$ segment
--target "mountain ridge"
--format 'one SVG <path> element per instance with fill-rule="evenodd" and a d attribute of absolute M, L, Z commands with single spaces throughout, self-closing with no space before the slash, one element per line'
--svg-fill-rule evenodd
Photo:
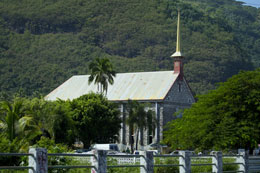
<path fill-rule="evenodd" d="M 82 74 L 88 74 L 88 63 L 97 57 L 108 57 L 112 62 L 117 72 L 151 71 L 162 70 L 173 70 L 173 59 L 169 57 L 175 50 L 177 9 L 181 7 L 182 51 L 185 55 L 185 75 L 195 93 L 200 94 L 214 88 L 217 83 L 223 81 L 242 70 L 251 70 L 260 66 L 259 54 L 260 40 L 259 30 L 260 26 L 260 13 L 257 9 L 243 6 L 238 2 L 227 0 L 219 0 L 215 2 L 210 2 L 203 0 L 186 0 L 176 1 L 160 0 L 150 1 L 146 0 L 139 2 L 125 0 L 121 1 L 115 0 L 108 1 L 80 0 L 48 0 L 44 1 L 22 0 L 0 0 L 0 83 L 0 89 L 2 93 L 10 94 L 22 89 L 25 95 L 32 95 L 36 91 L 45 95 L 73 75 Z"/>

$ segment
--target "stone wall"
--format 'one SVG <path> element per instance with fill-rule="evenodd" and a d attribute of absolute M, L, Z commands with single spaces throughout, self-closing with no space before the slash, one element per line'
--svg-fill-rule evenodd
<path fill-rule="evenodd" d="M 168 93 L 166 97 L 163 102 L 163 125 L 165 125 L 170 121 L 176 118 L 180 118 L 181 116 L 181 114 L 174 116 L 174 113 L 189 107 L 191 106 L 191 104 L 195 102 L 195 100 L 189 87 L 185 79 L 181 80 L 177 79 L 177 80 L 172 87 Z"/>

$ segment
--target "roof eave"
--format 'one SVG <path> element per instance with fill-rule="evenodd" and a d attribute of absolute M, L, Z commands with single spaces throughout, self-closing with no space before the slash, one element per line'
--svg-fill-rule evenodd
<path fill-rule="evenodd" d="M 118 103 L 121 102 L 127 103 L 129 100 L 132 100 L 142 102 L 163 102 L 164 99 L 152 99 L 154 100 L 146 99 L 139 99 L 141 100 L 136 99 L 129 99 L 127 100 L 109 100 L 109 101 Z"/>
<path fill-rule="evenodd" d="M 167 96 L 174 84 L 175 84 L 176 80 L 178 80 L 178 79 L 180 75 L 180 73 L 178 73 L 178 76 L 177 76 L 169 89 L 163 99 L 163 102 L 165 100 Z"/>

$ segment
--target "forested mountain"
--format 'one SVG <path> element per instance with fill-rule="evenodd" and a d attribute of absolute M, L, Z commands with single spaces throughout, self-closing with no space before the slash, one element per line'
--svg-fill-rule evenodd
<path fill-rule="evenodd" d="M 108 57 L 112 62 L 117 72 L 149 71 L 162 70 L 173 70 L 173 59 L 169 56 L 175 52 L 176 32 L 177 9 L 181 9 L 182 51 L 185 55 L 185 75 L 195 93 L 204 93 L 209 89 L 213 89 L 216 83 L 223 81 L 242 70 L 253 69 L 260 66 L 260 9 L 244 6 L 233 0 L 216 0 L 212 1 L 204 0 L 36 0 L 0 0 L 0 91 L 9 95 L 22 89 L 26 95 L 32 95 L 36 90 L 45 95 L 73 75 L 89 73 L 88 64 L 95 58 Z"/>

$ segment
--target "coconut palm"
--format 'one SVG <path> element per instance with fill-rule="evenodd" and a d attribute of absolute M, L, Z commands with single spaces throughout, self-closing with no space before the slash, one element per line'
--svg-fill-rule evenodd
<path fill-rule="evenodd" d="M 97 83 L 98 91 L 102 93 L 105 92 L 107 93 L 108 85 L 108 83 L 112 85 L 114 82 L 113 76 L 114 78 L 116 75 L 112 65 L 108 58 L 101 58 L 103 59 L 97 58 L 92 62 L 90 63 L 89 68 L 91 72 L 90 74 L 89 81 L 88 79 L 89 84 L 93 82 L 93 80 L 96 85 Z"/>

